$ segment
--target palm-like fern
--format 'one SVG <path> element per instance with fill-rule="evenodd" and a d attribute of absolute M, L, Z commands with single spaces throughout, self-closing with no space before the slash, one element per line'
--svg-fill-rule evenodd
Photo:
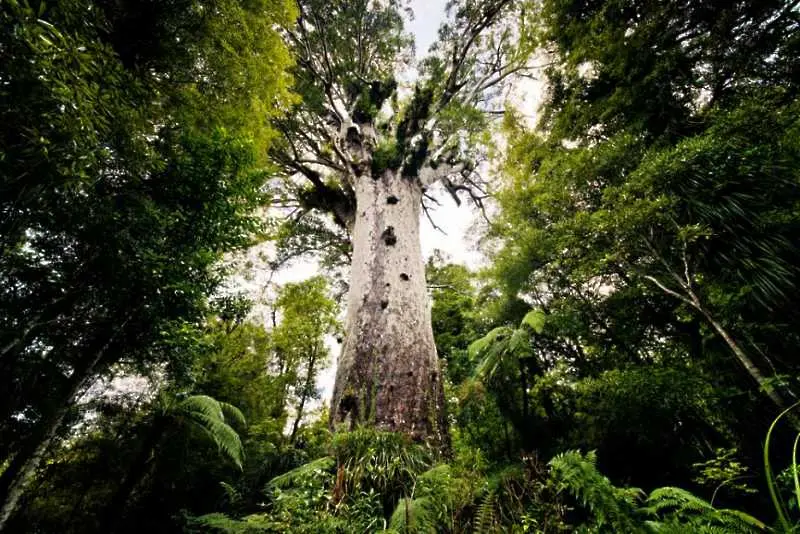
<path fill-rule="evenodd" d="M 176 402 L 164 399 L 160 402 L 162 415 L 179 419 L 188 423 L 193 427 L 199 430 L 215 443 L 221 453 L 241 469 L 244 456 L 244 451 L 239 434 L 229 423 L 233 422 L 243 427 L 246 423 L 245 418 L 239 409 L 228 403 L 219 401 L 207 395 L 193 395 Z"/>
<path fill-rule="evenodd" d="M 541 334 L 544 328 L 546 315 L 540 310 L 536 309 L 527 313 L 520 323 L 519 327 L 515 329 L 508 326 L 499 327 L 492 330 L 483 337 L 472 343 L 468 348 L 468 352 L 471 359 L 482 357 L 474 373 L 475 377 L 481 380 L 490 378 L 504 359 L 508 357 L 518 358 L 525 357 L 530 350 L 530 338 L 532 333 Z"/>

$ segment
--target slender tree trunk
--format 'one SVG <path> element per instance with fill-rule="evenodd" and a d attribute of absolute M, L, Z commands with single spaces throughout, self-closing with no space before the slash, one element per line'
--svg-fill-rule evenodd
<path fill-rule="evenodd" d="M 81 367 L 74 369 L 62 396 L 62 401 L 36 425 L 36 429 L 14 456 L 8 467 L 0 477 L 0 490 L 4 493 L 3 502 L 0 508 L 0 533 L 4 530 L 7 523 L 17 506 L 20 499 L 32 480 L 47 451 L 54 441 L 67 414 L 93 374 L 97 366 L 103 358 L 116 335 L 116 333 Z"/>
<path fill-rule="evenodd" d="M 730 349 L 750 376 L 756 381 L 759 386 L 778 408 L 785 409 L 787 406 L 784 400 L 772 385 L 771 386 L 760 370 L 729 333 L 710 313 L 698 304 L 696 307 L 705 317 L 717 333 L 726 343 Z M 796 420 L 792 420 L 794 425 L 798 424 Z"/>
<path fill-rule="evenodd" d="M 305 379 L 303 389 L 290 436 L 290 442 L 294 443 L 295 439 L 303 414 L 305 404 L 309 395 L 309 391 L 312 386 L 312 382 L 314 378 L 314 366 L 316 362 L 316 357 L 317 351 L 316 347 L 309 360 Z"/>
<path fill-rule="evenodd" d="M 439 364 L 433 337 L 419 234 L 419 222 L 422 188 L 416 180 L 402 178 L 390 169 L 376 177 L 363 176 L 355 182 L 356 212 L 352 234 L 353 252 L 344 342 L 339 360 L 332 402 L 331 419 L 333 426 L 367 424 L 383 430 L 401 431 L 418 440 L 428 439 L 446 447 L 447 434 L 443 412 L 443 391 Z"/>
<path fill-rule="evenodd" d="M 649 280 L 667 294 L 680 300 L 692 307 L 704 317 L 719 336 L 723 339 L 738 361 L 769 399 L 781 410 L 785 409 L 787 405 L 780 393 L 772 385 L 749 356 L 738 344 L 733 337 L 702 303 L 692 287 L 688 261 L 684 251 L 684 274 L 683 279 L 666 261 L 648 241 L 648 247 L 667 269 L 671 277 L 677 282 L 683 293 L 678 292 L 669 288 L 655 277 L 647 275 L 643 277 Z M 788 419 L 796 430 L 800 431 L 800 420 L 793 414 L 789 414 Z"/>
<path fill-rule="evenodd" d="M 54 441 L 61 426 L 67 414 L 72 407 L 78 395 L 82 390 L 86 378 L 92 373 L 90 368 L 72 379 L 64 396 L 64 401 L 55 409 L 38 423 L 38 431 L 34 433 L 14 456 L 8 467 L 3 473 L 0 482 L 0 488 L 5 489 L 5 497 L 0 512 L 0 532 L 4 530 L 7 522 L 15 510 L 20 499 L 32 480 L 47 451 Z"/>

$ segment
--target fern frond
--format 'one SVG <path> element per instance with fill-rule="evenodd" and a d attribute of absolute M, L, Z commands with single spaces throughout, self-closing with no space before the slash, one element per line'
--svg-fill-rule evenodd
<path fill-rule="evenodd" d="M 235 422 L 238 426 L 242 427 L 246 427 L 247 425 L 246 419 L 240 409 L 233 405 L 232 404 L 220 401 L 220 405 L 221 409 L 226 421 L 231 421 Z"/>
<path fill-rule="evenodd" d="M 705 533 L 722 532 L 733 534 L 749 534 L 766 531 L 766 525 L 754 517 L 738 510 L 716 509 L 711 504 L 687 491 L 680 488 L 670 487 L 663 487 L 653 491 L 647 499 L 648 506 L 641 510 L 647 514 L 665 517 L 666 523 L 654 522 L 647 524 L 658 526 L 652 532 L 674 532 L 673 528 L 682 528 L 684 532 L 691 527 L 692 531 Z"/>
<path fill-rule="evenodd" d="M 488 489 L 482 498 L 476 512 L 475 521 L 475 527 L 474 532 L 477 534 L 486 534 L 493 531 L 495 523 L 495 493 L 490 489 Z"/>
<path fill-rule="evenodd" d="M 227 407 L 212 397 L 205 395 L 193 395 L 181 401 L 175 408 L 175 413 L 181 415 L 194 426 L 203 432 L 217 445 L 218 449 L 241 469 L 244 456 L 244 450 L 238 433 L 227 422 L 225 418 L 225 410 L 231 413 L 238 412 L 237 418 L 244 422 L 244 418 L 239 410 L 232 406 L 225 403 Z"/>
<path fill-rule="evenodd" d="M 691 511 L 700 513 L 714 510 L 714 508 L 706 501 L 685 490 L 675 487 L 662 487 L 653 491 L 647 499 L 648 509 L 658 514 L 666 509 L 675 509 L 680 512 L 687 511 Z"/>
<path fill-rule="evenodd" d="M 486 335 L 470 344 L 468 348 L 468 354 L 470 358 L 474 358 L 484 352 L 487 347 L 497 342 L 510 335 L 512 331 L 511 327 L 504 326 L 495 328 L 486 334 Z"/>
<path fill-rule="evenodd" d="M 568 492 L 594 515 L 598 527 L 612 527 L 615 531 L 633 533 L 641 530 L 634 519 L 635 511 L 634 505 L 641 491 L 634 488 L 621 489 L 612 485 L 610 481 L 597 470 L 595 453 L 591 452 L 584 455 L 576 451 L 568 451 L 554 457 L 549 463 L 551 470 L 551 475 L 559 488 Z"/>
<path fill-rule="evenodd" d="M 202 431 L 216 444 L 218 449 L 223 455 L 227 457 L 241 469 L 244 455 L 244 450 L 238 433 L 223 420 L 218 419 L 199 412 L 191 412 L 184 414 L 185 418 L 193 423 L 195 427 Z"/>
<path fill-rule="evenodd" d="M 302 465 L 270 480 L 267 485 L 267 488 L 279 488 L 284 489 L 292 486 L 303 479 L 321 473 L 331 471 L 337 463 L 332 456 L 325 456 Z"/>
<path fill-rule="evenodd" d="M 535 333 L 540 334 L 543 332 L 547 317 L 544 311 L 540 309 L 534 309 L 527 313 L 521 322 L 521 325 L 526 325 L 532 329 Z"/>
<path fill-rule="evenodd" d="M 723 509 L 718 511 L 723 522 L 728 525 L 737 525 L 742 531 L 751 532 L 755 531 L 759 532 L 763 532 L 767 530 L 766 524 L 754 517 L 738 510 Z"/>
<path fill-rule="evenodd" d="M 476 367 L 473 374 L 474 378 L 481 380 L 487 379 L 491 377 L 508 351 L 509 343 L 509 338 L 513 337 L 515 331 L 508 327 L 498 327 L 491 331 L 484 337 L 472 343 L 468 349 L 472 359 L 482 356 L 483 357 Z"/>

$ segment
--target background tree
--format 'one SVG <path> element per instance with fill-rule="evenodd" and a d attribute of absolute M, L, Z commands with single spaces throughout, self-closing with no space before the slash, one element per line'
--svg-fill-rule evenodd
<path fill-rule="evenodd" d="M 575 391 L 553 387 L 551 398 L 572 398 L 578 405 L 564 406 L 564 414 L 604 409 L 596 388 L 609 379 L 620 394 L 635 385 L 642 392 L 686 387 L 684 400 L 695 398 L 687 407 L 651 411 L 681 430 L 684 454 L 669 470 L 677 475 L 689 463 L 712 457 L 715 447 L 736 446 L 746 457 L 758 458 L 761 437 L 782 403 L 796 394 L 795 335 L 776 335 L 794 321 L 797 274 L 797 223 L 796 68 L 798 17 L 794 2 L 714 4 L 691 2 L 575 2 L 542 3 L 543 43 L 555 63 L 547 72 L 549 88 L 537 128 L 524 127 L 519 117 L 508 116 L 510 147 L 506 163 L 504 191 L 500 195 L 501 215 L 492 232 L 504 242 L 493 263 L 494 279 L 510 301 L 521 297 L 547 313 L 546 338 L 533 345 L 543 358 L 564 362 L 566 375 L 586 384 Z M 601 465 L 609 474 L 615 471 L 608 454 L 599 454 Z M 625 463 L 650 454 L 637 446 Z M 625 424 L 646 420 L 630 414 Z M 631 402 L 647 406 L 648 395 L 641 398 Z M 590 389 L 593 400 L 580 400 Z"/>
<path fill-rule="evenodd" d="M 325 281 L 317 277 L 284 287 L 276 304 L 277 326 L 270 331 L 237 318 L 211 317 L 200 342 L 192 340 L 194 359 L 185 373 L 160 379 L 158 394 L 145 394 L 137 404 L 101 395 L 80 407 L 91 416 L 81 420 L 80 429 L 55 446 L 51 461 L 40 470 L 34 482 L 36 490 L 23 497 L 21 509 L 12 518 L 9 529 L 72 532 L 135 532 L 151 529 L 181 530 L 187 513 L 197 515 L 221 509 L 233 513 L 259 510 L 262 489 L 271 478 L 318 455 L 318 444 L 326 439 L 313 424 L 307 424 L 309 405 L 315 396 L 316 374 L 326 368 L 324 333 L 335 325 L 335 306 L 327 296 Z M 230 407 L 235 400 L 242 410 Z M 308 387 L 309 373 L 314 384 Z"/>
<path fill-rule="evenodd" d="M 279 291 L 276 306 L 280 310 L 281 322 L 272 332 L 276 355 L 281 359 L 281 375 L 285 377 L 287 399 L 292 408 L 294 420 L 291 425 L 289 440 L 294 442 L 308 403 L 319 398 L 317 384 L 319 373 L 328 363 L 329 351 L 325 344 L 327 336 L 338 333 L 337 304 L 327 296 L 327 281 L 321 277 L 314 277 L 301 283 L 284 285 Z"/>
<path fill-rule="evenodd" d="M 1 398 L 0 455 L 7 464 L 0 476 L 0 529 L 72 412 L 76 400 L 93 380 L 118 362 L 179 372 L 186 353 L 174 349 L 178 337 L 188 337 L 208 312 L 207 299 L 221 280 L 217 262 L 225 251 L 248 244 L 261 228 L 253 210 L 262 200 L 263 173 L 257 172 L 255 147 L 264 150 L 273 133 L 265 123 L 289 101 L 287 90 L 289 56 L 274 25 L 291 19 L 294 12 L 290 3 L 233 2 L 156 4 L 87 2 L 5 2 L 2 7 L 0 137 L 0 226 L 0 352 Z"/>

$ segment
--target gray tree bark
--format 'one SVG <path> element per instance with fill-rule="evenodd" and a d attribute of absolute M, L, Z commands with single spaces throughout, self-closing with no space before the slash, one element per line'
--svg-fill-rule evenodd
<path fill-rule="evenodd" d="M 344 344 L 339 358 L 330 419 L 334 427 L 364 424 L 382 430 L 403 432 L 418 440 L 428 440 L 445 446 L 447 435 L 443 408 L 444 400 L 441 373 L 433 337 L 419 233 L 422 187 L 420 180 L 401 177 L 398 172 L 389 169 L 376 176 L 364 176 L 355 182 L 356 210 L 352 234 L 353 251 Z"/>

